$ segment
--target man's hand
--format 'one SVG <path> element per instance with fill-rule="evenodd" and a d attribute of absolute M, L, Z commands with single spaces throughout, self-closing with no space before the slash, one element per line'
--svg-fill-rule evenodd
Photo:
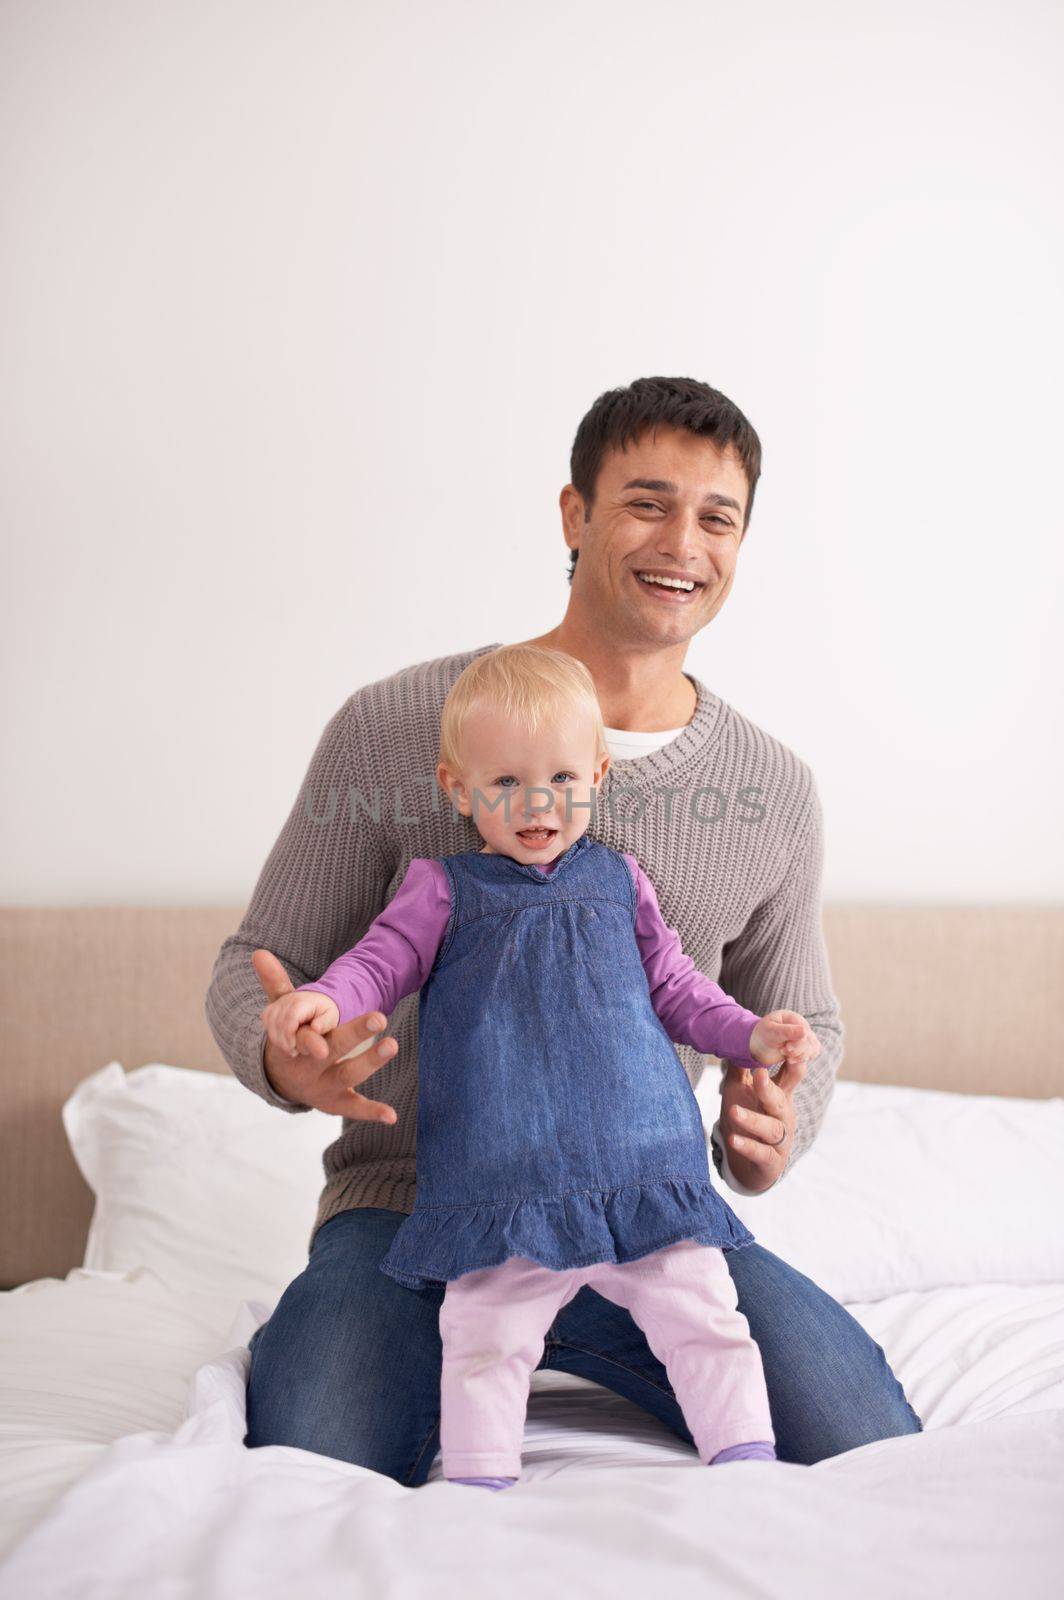
<path fill-rule="evenodd" d="M 298 1027 L 294 1037 L 296 1056 L 290 1055 L 267 1038 L 263 1054 L 266 1077 L 277 1094 L 289 1100 L 352 1119 L 394 1124 L 398 1116 L 392 1106 L 363 1097 L 355 1088 L 398 1053 L 398 1044 L 388 1037 L 374 1043 L 371 1035 L 384 1031 L 388 1020 L 379 1012 L 371 1012 L 334 1029 L 325 1036 L 306 1025 Z M 283 966 L 271 952 L 261 948 L 252 953 L 252 963 L 269 1003 L 295 990 Z"/>
<path fill-rule="evenodd" d="M 760 1193 L 770 1188 L 784 1170 L 792 1144 L 795 1126 L 794 1091 L 807 1071 L 806 1061 L 787 1062 L 773 1081 L 764 1066 L 751 1069 L 728 1066 L 722 1086 L 720 1123 L 726 1140 L 729 1167 L 742 1186 Z"/>

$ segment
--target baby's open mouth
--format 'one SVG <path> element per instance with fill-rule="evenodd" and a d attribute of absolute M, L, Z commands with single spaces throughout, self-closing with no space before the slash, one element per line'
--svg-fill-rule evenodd
<path fill-rule="evenodd" d="M 543 827 L 537 827 L 518 831 L 518 837 L 525 839 L 540 839 L 553 837 L 557 830 Z"/>

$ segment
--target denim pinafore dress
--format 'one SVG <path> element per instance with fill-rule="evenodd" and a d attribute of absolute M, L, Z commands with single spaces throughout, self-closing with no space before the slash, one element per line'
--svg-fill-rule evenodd
<path fill-rule="evenodd" d="M 420 993 L 415 1207 L 398 1229 L 380 1267 L 400 1283 L 415 1289 L 522 1256 L 555 1270 L 636 1259 L 680 1240 L 692 1239 L 730 1251 L 755 1238 L 713 1188 L 701 1112 L 677 1052 L 653 1006 L 635 934 L 637 899 L 632 874 L 620 853 L 584 834 L 567 849 L 552 870 L 473 850 L 438 858 L 448 874 L 452 907 L 436 959 Z"/>

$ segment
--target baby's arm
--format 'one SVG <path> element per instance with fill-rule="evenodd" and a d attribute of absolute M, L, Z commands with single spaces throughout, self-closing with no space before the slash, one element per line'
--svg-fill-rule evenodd
<path fill-rule="evenodd" d="M 719 986 L 698 970 L 690 956 L 685 954 L 677 931 L 665 922 L 652 884 L 633 855 L 624 854 L 633 873 L 637 894 L 636 935 L 654 1009 L 671 1039 L 746 1067 L 763 1065 L 749 1054 L 750 1037 L 761 1018 L 738 1003 Z"/>
<path fill-rule="evenodd" d="M 413 858 L 395 895 L 353 947 L 333 961 L 320 978 L 301 985 L 266 1008 L 262 1016 L 269 1036 L 288 1049 L 296 1027 L 309 1023 L 324 1032 L 375 1010 L 388 1016 L 401 999 L 420 988 L 433 967 L 450 915 L 450 890 L 445 868 L 430 858 Z"/>

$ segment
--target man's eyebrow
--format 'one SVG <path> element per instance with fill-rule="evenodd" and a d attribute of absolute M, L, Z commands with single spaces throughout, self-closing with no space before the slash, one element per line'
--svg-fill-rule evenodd
<path fill-rule="evenodd" d="M 670 481 L 637 478 L 626 483 L 622 489 L 641 488 L 653 491 L 674 494 L 678 493 L 676 484 Z M 731 508 L 741 513 L 743 508 L 735 499 L 716 493 L 707 493 L 702 504 L 712 504 Z"/>

